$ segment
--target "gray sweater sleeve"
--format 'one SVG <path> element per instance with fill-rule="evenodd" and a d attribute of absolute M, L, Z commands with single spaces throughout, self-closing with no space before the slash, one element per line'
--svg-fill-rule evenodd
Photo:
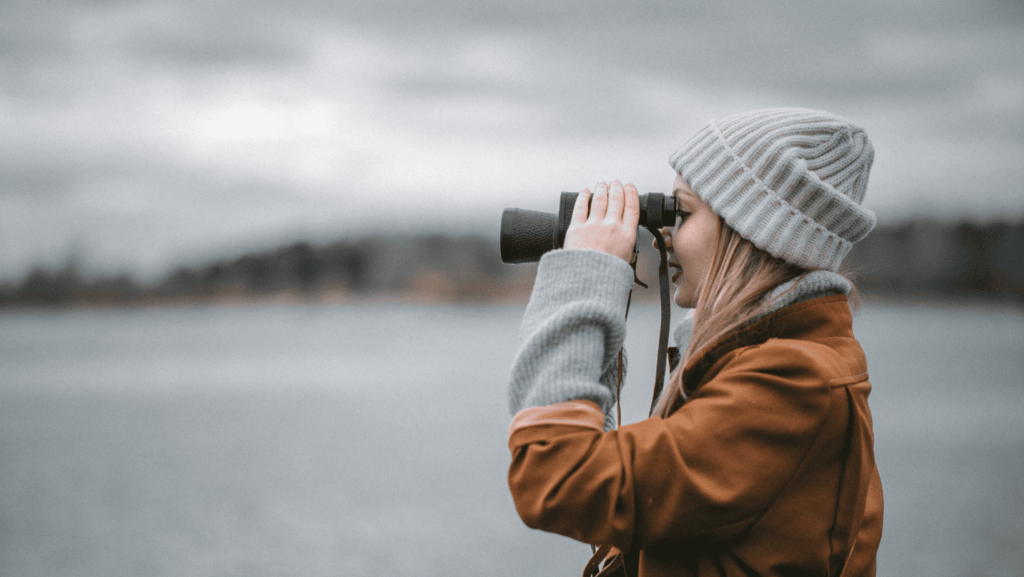
<path fill-rule="evenodd" d="M 631 267 L 620 258 L 596 250 L 566 249 L 548 252 L 540 261 L 532 294 L 523 319 L 519 335 L 519 350 L 513 362 L 508 391 L 510 412 L 514 414 L 525 408 L 550 405 L 569 400 L 591 400 L 603 409 L 606 419 L 606 429 L 612 423 L 611 414 L 616 402 L 615 393 L 618 353 L 624 341 L 626 302 L 634 277 Z"/>

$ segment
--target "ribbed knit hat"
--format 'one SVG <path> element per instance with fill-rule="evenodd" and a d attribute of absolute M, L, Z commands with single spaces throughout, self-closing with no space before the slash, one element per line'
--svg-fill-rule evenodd
<path fill-rule="evenodd" d="M 737 233 L 771 255 L 810 270 L 836 270 L 853 243 L 865 237 L 877 223 L 874 213 L 862 206 L 875 150 L 864 131 L 843 118 L 826 112 L 793 108 L 751 111 L 710 122 L 670 158 L 670 163 L 692 190 Z"/>

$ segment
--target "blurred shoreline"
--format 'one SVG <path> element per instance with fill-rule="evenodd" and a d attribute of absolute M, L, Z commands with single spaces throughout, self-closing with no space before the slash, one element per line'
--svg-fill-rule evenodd
<path fill-rule="evenodd" d="M 397 302 L 440 304 L 527 303 L 537 265 L 505 265 L 500 261 L 498 240 L 477 235 L 455 237 L 435 234 L 411 237 L 370 237 L 315 246 L 303 241 L 273 250 L 219 260 L 195 267 L 179 267 L 155 283 L 141 284 L 128 275 L 87 279 L 73 261 L 56 270 L 36 267 L 21 280 L 0 284 L 0 309 L 47 307 L 174 307 L 200 305 L 239 306 Z M 1014 223 L 981 224 L 916 220 L 878 226 L 867 238 L 855 245 L 842 266 L 867 298 L 930 301 L 1013 302 L 1024 306 L 1024 218 Z M 657 252 L 650 248 L 651 236 L 641 229 L 638 276 L 653 288 L 633 292 L 638 302 L 657 302 Z"/>

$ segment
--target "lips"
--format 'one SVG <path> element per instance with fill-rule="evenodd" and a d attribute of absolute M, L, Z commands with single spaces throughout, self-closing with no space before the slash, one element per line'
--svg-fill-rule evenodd
<path fill-rule="evenodd" d="M 682 267 L 677 263 L 668 260 L 668 266 L 673 269 L 676 269 L 676 272 L 672 274 L 671 279 L 672 283 L 676 281 L 677 277 L 681 276 L 683 273 Z"/>

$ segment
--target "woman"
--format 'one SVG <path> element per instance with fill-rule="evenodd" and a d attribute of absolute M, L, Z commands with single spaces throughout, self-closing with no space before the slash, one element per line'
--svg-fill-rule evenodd
<path fill-rule="evenodd" d="M 832 114 L 800 109 L 771 109 L 740 114 L 708 124 L 669 160 L 677 173 L 673 190 L 680 210 L 674 228 L 662 229 L 675 273 L 675 303 L 694 312 L 676 331 L 677 345 L 684 351 L 649 419 L 613 430 L 619 354 L 624 339 L 626 299 L 634 278 L 630 266 L 638 215 L 636 187 L 613 182 L 580 193 L 562 249 L 544 255 L 520 333 L 521 344 L 510 377 L 510 487 L 518 512 L 527 525 L 622 551 L 626 575 L 873 575 L 882 519 L 881 485 L 874 461 L 868 378 L 864 355 L 852 332 L 849 282 L 835 272 L 850 247 L 874 228 L 875 215 L 861 206 L 873 157 L 873 148 L 861 129 Z"/>

